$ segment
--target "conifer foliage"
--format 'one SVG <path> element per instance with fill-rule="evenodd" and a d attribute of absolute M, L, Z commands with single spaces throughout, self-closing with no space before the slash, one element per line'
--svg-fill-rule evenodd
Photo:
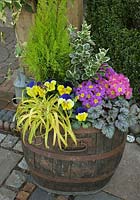
<path fill-rule="evenodd" d="M 43 81 L 50 78 L 57 78 L 58 81 L 64 79 L 66 70 L 68 69 L 70 64 L 70 60 L 69 55 L 71 51 L 69 35 L 67 29 L 67 10 L 66 6 L 67 0 L 41 0 L 38 2 L 37 13 L 35 18 L 35 22 L 30 32 L 29 37 L 25 51 L 25 62 L 28 66 L 29 70 L 33 75 L 36 80 Z"/>

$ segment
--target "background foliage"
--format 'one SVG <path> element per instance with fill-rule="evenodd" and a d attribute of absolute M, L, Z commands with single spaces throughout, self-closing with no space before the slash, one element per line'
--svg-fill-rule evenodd
<path fill-rule="evenodd" d="M 33 2 L 29 0 L 1 0 L 0 3 L 0 22 L 1 20 L 4 24 L 7 20 L 6 8 L 7 9 L 8 7 L 12 12 L 13 25 L 14 24 L 15 24 L 18 19 L 20 13 L 22 8 L 23 8 L 28 11 L 31 12 L 33 12 L 33 9 L 31 3 Z M 34 0 L 34 3 L 37 3 L 37 0 Z"/>
<path fill-rule="evenodd" d="M 103 1 L 97 0 L 87 0 L 87 14 L 86 19 L 88 23 L 92 25 L 91 31 L 92 31 L 93 40 L 95 41 L 97 49 L 100 47 L 109 48 L 108 54 L 111 59 L 110 62 L 114 69 L 125 74 L 131 80 L 131 85 L 134 89 L 134 96 L 138 98 L 138 88 L 140 88 L 140 30 L 140 0 L 101 0 Z"/>

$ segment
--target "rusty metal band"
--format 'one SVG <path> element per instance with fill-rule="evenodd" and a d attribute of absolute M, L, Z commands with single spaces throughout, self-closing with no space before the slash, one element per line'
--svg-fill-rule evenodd
<path fill-rule="evenodd" d="M 110 177 L 114 174 L 115 170 L 112 171 L 108 173 L 106 173 L 97 177 L 85 178 L 68 178 L 58 177 L 54 177 L 43 174 L 42 174 L 36 170 L 34 170 L 31 168 L 30 167 L 31 174 L 36 176 L 42 179 L 44 179 L 48 182 L 53 182 L 57 183 L 55 182 L 62 183 L 94 183 L 99 181 L 103 181 L 105 179 Z"/>
<path fill-rule="evenodd" d="M 30 145 L 26 142 L 25 144 L 22 144 L 36 154 L 43 156 L 45 156 L 47 158 L 52 158 L 58 160 L 73 161 L 77 161 L 81 162 L 86 161 L 93 161 L 106 159 L 117 155 L 122 153 L 124 149 L 125 143 L 126 142 L 125 137 L 123 141 L 118 147 L 117 147 L 108 152 L 103 153 L 94 155 L 72 155 L 68 156 L 68 155 L 61 153 L 63 154 L 59 153 L 51 152 L 49 150 L 43 149 L 45 150 L 41 149 L 40 149 L 32 145 Z"/>

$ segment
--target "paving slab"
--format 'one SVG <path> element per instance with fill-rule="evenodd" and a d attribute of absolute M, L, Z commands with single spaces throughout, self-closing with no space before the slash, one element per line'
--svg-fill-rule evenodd
<path fill-rule="evenodd" d="M 18 62 L 16 57 L 15 59 L 14 51 L 15 51 L 16 40 L 15 33 L 13 28 L 5 27 L 0 27 L 0 32 L 4 33 L 3 34 L 3 41 L 0 41 L 0 68 L 1 70 L 4 69 L 4 72 L 7 72 L 9 68 L 14 69 L 18 66 Z"/>
<path fill-rule="evenodd" d="M 17 154 L 11 151 L 0 148 L 0 185 L 4 182 L 14 167 L 15 167 L 22 157 L 22 155 Z"/>
<path fill-rule="evenodd" d="M 4 99 L 0 99 L 0 109 L 4 109 L 8 106 L 9 102 L 6 98 L 6 100 Z"/>
<path fill-rule="evenodd" d="M 121 162 L 119 166 L 111 180 L 105 188 L 104 191 L 108 192 L 114 195 L 121 197 L 122 199 L 129 200 L 140 200 L 140 146 L 136 144 L 132 144 L 128 143 L 126 145 L 124 154 Z"/>
<path fill-rule="evenodd" d="M 30 200 L 50 200 L 50 198 L 49 194 L 45 191 L 39 188 L 37 188 L 32 194 L 29 199 Z"/>
<path fill-rule="evenodd" d="M 24 157 L 18 165 L 18 167 L 24 170 L 29 170 L 27 163 L 25 160 L 25 159 Z"/>
<path fill-rule="evenodd" d="M 2 187 L 0 189 L 0 200 L 14 200 L 16 196 L 16 193 L 6 188 Z"/>
<path fill-rule="evenodd" d="M 8 186 L 18 189 L 25 183 L 26 179 L 26 175 L 23 173 L 19 171 L 15 170 L 13 170 L 13 171 L 9 177 L 8 178 L 5 184 Z"/>
<path fill-rule="evenodd" d="M 19 138 L 15 136 L 13 136 L 9 134 L 7 136 L 1 144 L 1 146 L 7 148 L 11 148 L 15 145 Z"/>
<path fill-rule="evenodd" d="M 9 54 L 8 49 L 0 44 L 0 50 L 1 54 L 0 59 L 0 63 L 6 61 L 7 57 L 8 59 Z"/>
<path fill-rule="evenodd" d="M 6 113 L 8 111 L 6 111 L 2 109 L 0 111 L 0 121 Z M 1 97 L 1 91 L 0 93 L 0 99 Z"/>
<path fill-rule="evenodd" d="M 80 195 L 74 198 L 76 199 L 73 200 L 123 200 L 121 198 L 117 197 L 114 196 L 105 192 L 101 192 L 97 193 L 93 195 L 81 195 L 83 196 Z"/>
<path fill-rule="evenodd" d="M 2 142 L 2 140 L 7 136 L 4 134 L 0 133 L 0 142 Z"/>
<path fill-rule="evenodd" d="M 107 193 L 102 191 L 101 192 L 91 195 L 81 195 L 75 196 L 75 199 L 73 200 L 123 200 L 123 199 Z M 49 193 L 39 188 L 37 188 L 32 194 L 30 198 L 28 199 L 31 200 L 50 200 L 49 197 L 50 199 Z M 66 200 L 67 198 L 68 200 L 68 197 L 64 196 Z M 62 196 L 61 197 L 62 199 Z"/>
<path fill-rule="evenodd" d="M 24 191 L 19 191 L 16 197 L 16 200 L 28 200 L 28 198 L 30 195 L 30 194 Z"/>
<path fill-rule="evenodd" d="M 2 84 L 4 82 L 5 78 L 5 76 L 0 76 L 0 84 Z"/>
<path fill-rule="evenodd" d="M 22 146 L 22 142 L 20 140 L 14 147 L 13 149 L 20 152 L 23 152 Z"/>
<path fill-rule="evenodd" d="M 10 110 L 7 110 L 7 111 L 3 117 L 1 119 L 6 122 L 12 122 L 13 118 L 15 114 L 15 112 Z"/>
<path fill-rule="evenodd" d="M 0 99 L 4 100 L 8 100 L 6 101 L 9 102 L 11 101 L 13 97 L 13 93 L 12 92 L 4 91 L 3 92 L 0 92 Z M 1 91 L 1 87 L 0 90 Z M 5 85 L 5 87 L 6 87 L 6 86 Z M 9 85 L 9 87 L 10 87 L 10 86 Z"/>

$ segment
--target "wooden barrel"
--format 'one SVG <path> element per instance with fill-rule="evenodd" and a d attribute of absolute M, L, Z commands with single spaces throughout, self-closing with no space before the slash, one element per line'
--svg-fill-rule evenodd
<path fill-rule="evenodd" d="M 78 145 L 75 147 L 72 142 L 69 148 L 61 150 L 55 146 L 55 148 L 50 146 L 50 148 L 46 150 L 43 144 L 41 144 L 39 138 L 36 140 L 34 145 L 29 145 L 26 141 L 23 145 L 24 154 L 30 170 L 33 177 L 36 183 L 47 190 L 55 193 L 72 194 L 89 194 L 101 189 L 103 187 L 104 187 L 114 173 L 121 159 L 125 144 L 126 135 L 116 130 L 114 137 L 111 139 L 109 139 L 102 134 L 99 130 L 92 128 L 84 129 L 82 128 L 74 131 L 77 137 Z"/>

